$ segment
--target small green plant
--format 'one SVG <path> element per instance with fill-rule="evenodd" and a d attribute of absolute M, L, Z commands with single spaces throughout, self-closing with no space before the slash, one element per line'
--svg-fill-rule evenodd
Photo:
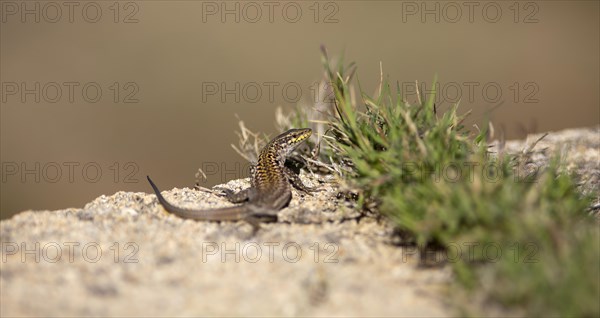
<path fill-rule="evenodd" d="M 374 203 L 376 209 L 396 222 L 400 228 L 411 234 L 417 246 L 438 245 L 451 251 L 453 247 L 471 247 L 470 251 L 453 258 L 451 262 L 459 284 L 469 293 L 483 295 L 483 301 L 490 301 L 529 315 L 598 316 L 600 243 L 597 222 L 585 213 L 590 203 L 589 197 L 581 195 L 572 176 L 559 172 L 559 162 L 555 160 L 547 167 L 537 167 L 534 171 L 524 169 L 528 154 L 517 156 L 488 153 L 488 129 L 470 133 L 462 124 L 466 116 L 458 116 L 456 104 L 441 115 L 437 111 L 433 94 L 426 99 L 422 95 L 417 104 L 411 104 L 403 99 L 399 88 L 383 80 L 377 94 L 371 97 L 361 92 L 360 98 L 354 98 L 353 65 L 345 67 L 341 61 L 333 68 L 324 51 L 323 64 L 334 95 L 327 121 L 329 127 L 321 157 L 329 160 L 328 165 L 359 191 L 361 203 Z M 284 125 L 307 125 L 311 120 L 300 108 Z"/>

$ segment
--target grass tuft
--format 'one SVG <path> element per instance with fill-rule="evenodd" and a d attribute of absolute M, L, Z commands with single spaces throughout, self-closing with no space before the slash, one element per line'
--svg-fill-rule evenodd
<path fill-rule="evenodd" d="M 311 124 L 327 125 L 319 158 L 323 165 L 338 174 L 358 191 L 361 202 L 374 205 L 378 211 L 395 221 L 401 229 L 409 233 L 418 247 L 441 246 L 446 252 L 446 261 L 452 264 L 458 282 L 468 294 L 529 316 L 598 316 L 600 240 L 597 220 L 585 213 L 591 202 L 590 196 L 580 194 L 573 176 L 561 172 L 559 159 L 555 159 L 546 167 L 531 166 L 530 148 L 517 155 L 495 154 L 489 152 L 488 142 L 492 129 L 470 131 L 463 125 L 466 115 L 459 116 L 456 104 L 442 114 L 438 113 L 434 93 L 426 99 L 421 96 L 417 104 L 410 104 L 402 98 L 402 91 L 383 80 L 376 95 L 370 96 L 362 92 L 355 98 L 355 87 L 352 83 L 355 70 L 354 65 L 344 66 L 342 61 L 332 66 L 324 50 L 322 60 L 332 96 L 328 110 L 319 112 L 321 119 L 310 121 L 315 117 L 300 107 L 290 116 L 278 115 L 280 126 L 305 127 Z"/>

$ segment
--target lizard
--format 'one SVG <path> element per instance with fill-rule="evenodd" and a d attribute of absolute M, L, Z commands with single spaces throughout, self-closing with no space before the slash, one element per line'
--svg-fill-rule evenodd
<path fill-rule="evenodd" d="M 244 203 L 236 206 L 213 209 L 188 209 L 175 206 L 168 202 L 162 195 L 160 191 L 148 175 L 147 178 L 159 202 L 167 211 L 185 219 L 191 219 L 199 221 L 231 221 L 244 220 L 255 226 L 259 220 L 264 219 L 270 221 L 277 221 L 277 212 L 288 205 L 292 197 L 291 186 L 306 193 L 309 193 L 316 190 L 303 184 L 298 175 L 284 164 L 287 157 L 313 133 L 309 127 L 299 129 L 291 129 L 273 138 L 260 152 L 256 165 L 251 174 L 250 187 L 235 193 L 231 190 L 225 189 L 224 194 L 231 203 Z"/>

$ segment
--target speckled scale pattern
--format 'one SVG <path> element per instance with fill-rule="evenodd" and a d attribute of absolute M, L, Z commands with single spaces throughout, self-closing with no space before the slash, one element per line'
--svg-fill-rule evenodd
<path fill-rule="evenodd" d="M 251 182 L 255 192 L 248 203 L 267 208 L 274 209 L 280 209 L 286 206 L 291 198 L 291 188 L 284 171 L 284 165 L 286 157 L 299 145 L 312 134 L 312 130 L 307 128 L 302 129 L 291 129 L 279 135 L 270 141 L 261 151 Z"/>

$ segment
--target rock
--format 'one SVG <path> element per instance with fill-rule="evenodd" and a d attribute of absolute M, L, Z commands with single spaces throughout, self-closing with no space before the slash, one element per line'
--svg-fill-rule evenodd
<path fill-rule="evenodd" d="M 167 213 L 159 206 L 153 194 L 122 192 L 99 197 L 82 208 L 53 211 L 26 211 L 0 222 L 1 257 L 0 280 L 2 316 L 246 316 L 250 315 L 323 316 L 443 316 L 453 313 L 453 307 L 444 299 L 452 281 L 450 267 L 419 268 L 416 248 L 398 246 L 400 238 L 393 225 L 383 218 L 358 212 L 353 201 L 346 201 L 331 178 L 303 174 L 303 181 L 309 185 L 318 185 L 321 191 L 311 195 L 295 192 L 289 207 L 279 213 L 279 222 L 266 224 L 254 235 L 251 226 L 243 222 L 199 222 L 184 220 Z M 582 177 L 584 190 L 598 193 L 600 136 L 598 128 L 569 130 L 551 134 L 538 144 L 535 162 L 543 165 L 554 150 L 566 150 L 567 167 Z M 166 198 L 179 206 L 211 208 L 229 205 L 224 199 L 210 193 L 184 188 L 163 192 Z M 248 180 L 235 180 L 221 186 L 235 190 L 248 186 Z M 504 149 L 513 153 L 523 149 L 523 141 L 506 143 Z"/>
<path fill-rule="evenodd" d="M 523 153 L 524 149 L 531 149 L 531 169 L 535 171 L 541 169 L 547 165 L 551 159 L 555 157 L 560 158 L 564 167 L 569 173 L 573 173 L 578 180 L 580 188 L 583 193 L 590 193 L 596 198 L 591 208 L 592 212 L 600 217 L 600 126 L 592 128 L 587 128 L 569 129 L 558 132 L 551 132 L 546 134 L 536 134 L 530 135 L 524 140 L 509 141 L 502 145 L 498 143 L 494 143 L 491 151 L 498 153 L 504 151 L 511 154 L 516 154 Z M 531 148 L 534 143 L 535 147 Z"/>
<path fill-rule="evenodd" d="M 395 246 L 394 227 L 384 219 L 363 215 L 351 207 L 355 203 L 336 198 L 337 188 L 328 177 L 303 177 L 305 184 L 320 182 L 321 191 L 311 195 L 295 192 L 290 207 L 280 212 L 279 223 L 265 224 L 254 236 L 251 226 L 243 222 L 199 222 L 184 220 L 167 213 L 159 206 L 153 194 L 120 192 L 110 196 L 100 196 L 83 208 L 54 211 L 26 211 L 0 223 L 2 248 L 1 289 L 1 315 L 6 316 L 182 316 L 244 316 L 253 315 L 364 316 L 368 315 L 443 316 L 448 310 L 439 293 L 449 284 L 450 270 L 416 268 L 416 250 Z M 224 199 L 209 193 L 184 188 L 165 191 L 165 197 L 179 206 L 212 208 L 229 205 Z M 235 180 L 221 187 L 236 189 L 248 186 L 247 180 Z"/>

